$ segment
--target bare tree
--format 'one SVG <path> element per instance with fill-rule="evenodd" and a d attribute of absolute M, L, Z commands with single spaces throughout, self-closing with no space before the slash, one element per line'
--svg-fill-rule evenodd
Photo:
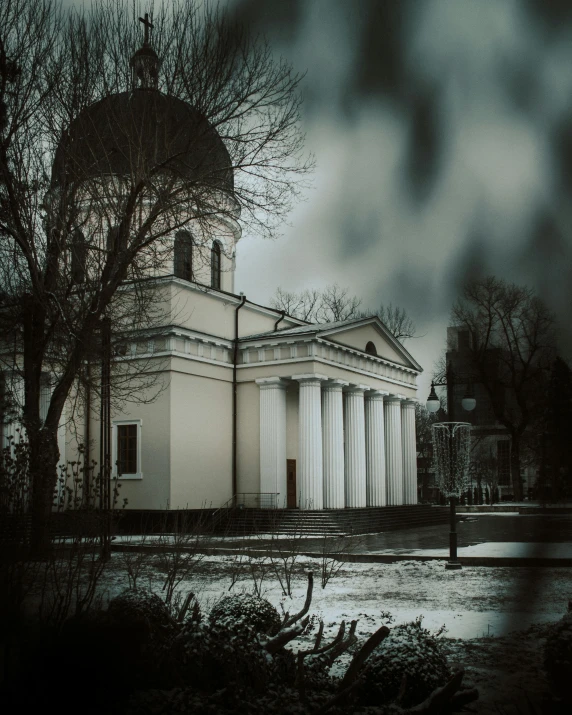
<path fill-rule="evenodd" d="M 234 231 L 238 221 L 260 235 L 273 235 L 304 185 L 313 161 L 303 155 L 303 137 L 299 131 L 300 77 L 283 61 L 276 62 L 264 41 L 231 24 L 217 8 L 179 1 L 160 7 L 153 21 L 152 48 L 145 17 L 145 43 L 141 46 L 141 27 L 131 4 L 110 1 L 96 4 L 85 14 L 63 9 L 55 0 L 6 0 L 0 7 L 0 338 L 9 369 L 23 381 L 22 419 L 30 446 L 30 475 L 32 483 L 33 550 L 45 549 L 49 511 L 57 475 L 57 431 L 65 404 L 75 405 L 84 384 L 94 377 L 93 356 L 99 354 L 102 320 L 111 326 L 111 343 L 121 355 L 125 335 L 141 335 L 141 330 L 161 324 L 157 291 L 172 262 L 173 235 L 180 229 L 191 228 L 197 253 L 206 259 L 214 236 Z M 156 363 L 144 371 L 137 360 L 116 360 L 114 385 L 123 384 L 123 395 L 138 391 L 132 380 L 158 372 Z M 40 406 L 44 375 L 52 376 L 51 396 L 44 415 Z"/>
<path fill-rule="evenodd" d="M 475 442 L 471 450 L 471 470 L 476 482 L 478 489 L 482 488 L 483 483 L 487 489 L 488 487 L 490 505 L 494 503 L 495 497 L 499 484 L 499 465 L 497 456 L 493 451 L 493 446 L 484 440 Z"/>
<path fill-rule="evenodd" d="M 535 411 L 542 404 L 547 373 L 555 357 L 554 317 L 542 302 L 529 290 L 493 277 L 489 277 L 466 284 L 461 298 L 453 305 L 452 316 L 454 324 L 468 328 L 471 338 L 469 348 L 470 369 L 475 376 L 475 381 L 483 385 L 495 417 L 506 429 L 511 438 L 511 476 L 515 498 L 522 499 L 522 483 L 520 475 L 522 446 L 527 429 L 531 426 Z"/>
<path fill-rule="evenodd" d="M 391 302 L 386 305 L 382 303 L 377 310 L 376 314 L 393 334 L 395 338 L 401 342 L 407 339 L 418 337 L 416 325 L 404 309 L 393 305 Z"/>
<path fill-rule="evenodd" d="M 349 289 L 339 287 L 336 283 L 327 287 L 321 292 L 319 302 L 316 311 L 316 316 L 317 322 L 321 323 L 343 321 L 351 319 L 359 316 L 358 310 L 362 300 L 349 294 Z"/>
<path fill-rule="evenodd" d="M 420 476 L 421 498 L 423 500 L 427 500 L 429 495 L 431 464 L 433 456 L 433 444 L 432 425 L 436 422 L 441 420 L 441 416 L 437 413 L 430 413 L 423 404 L 415 403 L 415 410 L 416 447 L 418 460 L 423 466 L 423 470 L 421 476 L 418 472 L 418 481 Z"/>
<path fill-rule="evenodd" d="M 287 314 L 305 321 L 312 322 L 316 322 L 316 311 L 320 301 L 320 292 L 317 290 L 305 290 L 299 293 L 291 292 L 286 291 L 279 287 L 270 302 L 271 306 L 279 310 L 283 310 Z"/>
<path fill-rule="evenodd" d="M 320 291 L 316 289 L 307 289 L 298 293 L 286 291 L 279 287 L 270 302 L 272 307 L 281 310 L 294 317 L 313 323 L 327 323 L 369 317 L 377 315 L 398 341 L 402 342 L 407 339 L 417 337 L 417 332 L 415 324 L 405 310 L 390 303 L 386 305 L 382 303 L 376 311 L 365 311 L 360 309 L 361 299 L 350 294 L 348 288 L 342 288 L 335 283 Z"/>

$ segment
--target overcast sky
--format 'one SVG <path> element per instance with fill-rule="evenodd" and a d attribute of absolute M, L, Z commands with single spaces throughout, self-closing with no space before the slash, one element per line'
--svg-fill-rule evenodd
<path fill-rule="evenodd" d="M 391 302 L 406 309 L 425 337 L 407 342 L 408 349 L 426 370 L 420 381 L 419 399 L 426 400 L 433 365 L 443 348 L 450 307 L 466 278 L 491 274 L 532 287 L 558 315 L 563 353 L 572 357 L 572 336 L 569 314 L 572 303 L 572 209 L 569 198 L 572 187 L 572 3 L 568 0 L 223 0 L 252 30 L 265 32 L 274 50 L 305 74 L 303 123 L 308 149 L 316 155 L 317 169 L 306 201 L 296 207 L 280 238 L 272 242 L 244 235 L 238 247 L 236 289 L 255 301 L 267 304 L 277 287 L 295 291 L 337 283 L 362 299 L 363 309 Z"/>
<path fill-rule="evenodd" d="M 406 345 L 425 370 L 419 396 L 424 401 L 433 365 L 443 346 L 450 308 L 464 279 L 491 274 L 534 288 L 559 315 L 564 353 L 572 354 L 569 312 L 572 304 L 571 208 L 572 170 L 572 2 L 513 0 L 227 0 L 241 19 L 266 33 L 274 49 L 307 74 L 304 83 L 304 130 L 317 162 L 314 185 L 305 202 L 297 206 L 280 239 L 270 242 L 245 236 L 238 245 L 236 289 L 265 304 L 279 286 L 291 291 L 337 283 L 359 296 L 366 308 L 390 301 L 406 309 L 425 336 Z"/>

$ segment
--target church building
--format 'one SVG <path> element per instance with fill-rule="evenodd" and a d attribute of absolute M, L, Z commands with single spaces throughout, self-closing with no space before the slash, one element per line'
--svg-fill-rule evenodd
<path fill-rule="evenodd" d="M 149 341 L 149 350 L 160 362 L 166 385 L 156 400 L 112 417 L 112 464 L 130 508 L 196 508 L 228 504 L 236 494 L 246 506 L 295 507 L 313 509 L 415 504 L 417 500 L 414 397 L 420 367 L 376 317 L 321 325 L 306 324 L 223 290 L 232 280 L 232 267 L 214 279 L 210 288 L 176 276 L 166 277 L 174 303 L 189 306 L 187 316 Z M 127 351 L 137 357 L 137 344 Z M 95 421 L 91 433 L 98 433 Z"/>
<path fill-rule="evenodd" d="M 235 292 L 236 247 L 241 235 L 239 210 L 232 210 L 233 168 L 224 142 L 199 111 L 181 100 L 161 93 L 157 85 L 158 58 L 147 42 L 132 58 L 133 84 L 132 91 L 111 95 L 90 106 L 73 120 L 56 154 L 52 177 L 55 187 L 83 176 L 107 180 L 110 187 L 133 168 L 133 144 L 161 163 L 168 154 L 183 180 L 194 181 L 202 175 L 214 176 L 213 188 L 227 206 L 216 230 L 190 220 L 162 242 L 163 258 L 150 272 L 165 319 L 148 330 L 131 334 L 112 360 L 154 365 L 160 390 L 152 401 L 128 402 L 111 413 L 111 473 L 121 484 L 120 498 L 128 500 L 127 509 L 194 509 L 240 503 L 250 506 L 309 509 L 336 509 L 417 503 L 415 417 L 416 379 L 422 368 L 377 317 L 311 325 L 273 308 L 262 306 Z M 91 457 L 99 457 L 100 423 L 94 408 L 83 412 L 83 423 L 61 435 L 60 448 L 62 463 L 77 456 L 75 445 L 86 435 Z M 71 259 L 79 282 L 89 273 L 89 250 L 80 233 Z M 4 425 L 4 438 L 15 430 L 14 423 Z M 202 140 L 189 143 L 191 133 L 199 132 Z"/>

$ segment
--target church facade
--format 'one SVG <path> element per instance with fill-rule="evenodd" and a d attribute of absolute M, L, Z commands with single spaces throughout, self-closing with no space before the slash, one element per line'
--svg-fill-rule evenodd
<path fill-rule="evenodd" d="M 146 339 L 148 354 L 142 354 L 137 341 L 127 346 L 127 359 L 156 358 L 161 370 L 162 390 L 153 403 L 133 405 L 130 410 L 112 416 L 112 465 L 130 509 L 219 507 L 236 499 L 248 506 L 294 507 L 312 509 L 414 504 L 417 500 L 414 403 L 419 366 L 376 317 L 321 325 L 307 324 L 228 292 L 174 277 L 166 277 L 177 313 L 187 312 L 187 317 Z M 92 417 L 90 434 L 98 435 L 98 421 Z M 222 275 L 222 282 L 232 282 L 231 272 Z"/>
<path fill-rule="evenodd" d="M 106 197 L 129 188 L 134 181 L 168 174 L 170 185 L 183 192 L 190 186 L 190 207 L 199 193 L 204 207 L 202 222 L 190 215 L 178 218 L 179 226 L 153 246 L 153 261 L 142 261 L 146 290 L 153 290 L 163 318 L 147 329 L 127 331 L 112 361 L 127 368 L 145 363 L 152 382 L 135 400 L 115 405 L 110 417 L 110 464 L 129 509 L 151 509 L 219 507 L 229 503 L 284 508 L 317 509 L 413 504 L 417 501 L 414 405 L 419 364 L 376 317 L 319 325 L 309 324 L 234 293 L 236 247 L 241 235 L 240 208 L 234 194 L 232 163 L 223 141 L 199 110 L 158 90 L 159 59 L 146 40 L 132 59 L 131 90 L 102 98 L 73 119 L 55 154 L 51 192 L 70 190 L 80 201 L 77 218 L 83 229 L 74 230 L 61 274 L 70 276 L 70 291 L 87 294 L 112 269 L 114 257 L 124 256 L 134 245 L 117 217 L 81 207 L 87 206 L 110 212 L 111 201 L 94 202 L 96 189 Z M 78 459 L 78 445 L 84 443 L 88 462 L 101 454 L 98 397 L 87 393 L 84 406 L 71 399 L 62 417 L 59 444 L 61 465 Z M 16 407 L 22 404 L 23 382 L 16 363 L 4 376 Z M 40 419 L 45 419 L 55 376 L 46 375 Z M 18 419 L 3 423 L 3 441 L 17 434 Z M 143 209 L 134 236 L 146 220 Z"/>

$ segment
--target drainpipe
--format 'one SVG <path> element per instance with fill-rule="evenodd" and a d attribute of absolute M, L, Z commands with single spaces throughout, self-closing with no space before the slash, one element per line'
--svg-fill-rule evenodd
<path fill-rule="evenodd" d="M 282 310 L 279 318 L 276 322 L 274 326 L 274 331 L 277 331 L 278 328 L 277 327 L 279 323 L 283 320 L 284 320 L 286 312 L 285 310 Z"/>
<path fill-rule="evenodd" d="M 85 387 L 86 391 L 85 408 L 86 416 L 84 438 L 84 472 L 83 477 L 84 505 L 89 508 L 89 498 L 92 486 L 90 482 L 90 453 L 91 431 L 90 427 L 91 411 L 91 366 L 88 361 L 86 368 L 86 382 Z"/>
<path fill-rule="evenodd" d="M 239 334 L 238 330 L 239 320 L 238 312 L 244 305 L 246 301 L 246 297 L 243 293 L 241 301 L 235 311 L 235 333 L 233 359 L 232 410 L 233 408 L 232 427 L 232 486 L 233 506 L 235 505 L 237 490 L 237 366 L 238 356 Z"/>

